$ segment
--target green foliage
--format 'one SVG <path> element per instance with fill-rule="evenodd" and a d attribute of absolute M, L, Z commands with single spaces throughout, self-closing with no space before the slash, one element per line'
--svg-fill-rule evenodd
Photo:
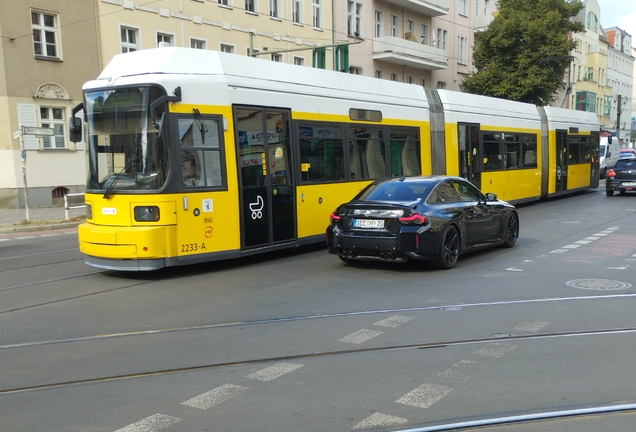
<path fill-rule="evenodd" d="M 569 64 L 567 59 L 545 62 L 539 61 L 550 57 L 567 56 L 576 46 L 576 42 L 569 36 L 570 32 L 579 32 L 584 30 L 583 24 L 573 19 L 583 7 L 581 0 L 499 0 L 499 13 L 484 32 L 480 33 L 473 55 L 473 59 L 476 71 L 466 78 L 461 85 L 462 91 L 478 94 L 543 105 L 553 100 L 561 86 L 560 82 L 555 76 L 561 77 L 565 75 Z"/>

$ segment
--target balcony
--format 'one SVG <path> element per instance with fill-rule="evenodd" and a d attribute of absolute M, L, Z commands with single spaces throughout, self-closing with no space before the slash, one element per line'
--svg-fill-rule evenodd
<path fill-rule="evenodd" d="M 377 38 L 373 42 L 373 60 L 375 60 L 427 70 L 439 70 L 448 68 L 448 56 L 447 51 L 408 40 L 390 36 Z"/>
<path fill-rule="evenodd" d="M 387 3 L 395 5 L 427 16 L 434 17 L 448 15 L 449 5 L 449 0 L 383 0 Z"/>
<path fill-rule="evenodd" d="M 474 28 L 475 32 L 485 31 L 488 26 L 494 19 L 494 15 L 490 14 L 486 15 L 482 15 L 476 16 L 474 18 Z"/>

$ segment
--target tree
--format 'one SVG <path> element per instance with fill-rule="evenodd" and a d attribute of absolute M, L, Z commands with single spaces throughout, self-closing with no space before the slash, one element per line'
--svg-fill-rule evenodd
<path fill-rule="evenodd" d="M 576 41 L 570 37 L 571 32 L 579 32 L 584 30 L 583 24 L 573 19 L 581 10 L 583 6 L 580 0 L 499 0 L 499 13 L 484 32 L 480 34 L 472 56 L 476 70 L 461 83 L 460 88 L 466 92 L 543 105 L 555 99 L 558 90 L 562 88 L 560 80 L 556 78 L 565 76 L 570 61 L 566 57 L 576 46 Z M 546 64 L 543 60 L 547 58 L 558 58 Z"/>

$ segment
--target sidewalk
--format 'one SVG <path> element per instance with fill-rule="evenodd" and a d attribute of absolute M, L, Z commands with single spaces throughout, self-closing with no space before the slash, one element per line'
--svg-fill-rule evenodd
<path fill-rule="evenodd" d="M 84 221 L 86 212 L 85 208 L 68 209 L 69 220 L 66 220 L 66 212 L 64 207 L 44 207 L 40 208 L 29 208 L 29 223 L 26 222 L 26 209 L 0 209 L 0 234 L 39 231 L 44 231 L 58 229 L 71 228 L 75 227 Z"/>

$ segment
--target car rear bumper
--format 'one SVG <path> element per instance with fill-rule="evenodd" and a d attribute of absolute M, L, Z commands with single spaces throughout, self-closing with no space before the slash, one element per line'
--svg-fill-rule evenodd
<path fill-rule="evenodd" d="M 345 233 L 336 228 L 329 227 L 327 233 L 329 253 L 352 259 L 358 258 L 403 259 L 435 260 L 440 250 L 429 244 L 430 236 L 422 235 L 421 229 L 415 227 L 402 231 L 396 235 L 380 235 L 374 236 L 358 234 Z"/>

